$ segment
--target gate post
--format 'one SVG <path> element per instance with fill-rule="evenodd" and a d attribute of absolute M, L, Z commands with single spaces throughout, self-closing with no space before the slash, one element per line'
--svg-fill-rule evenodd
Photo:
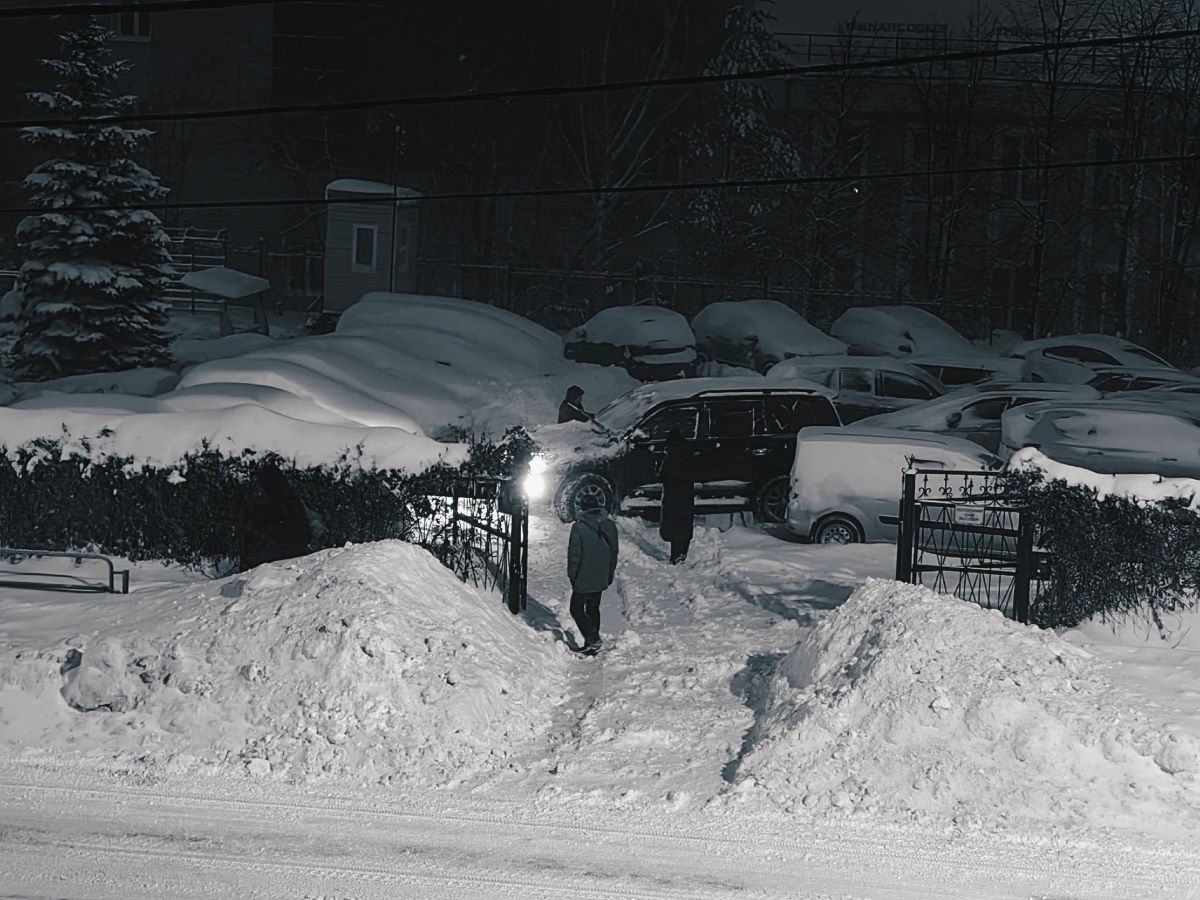
<path fill-rule="evenodd" d="M 513 501 L 509 518 L 508 551 L 508 566 L 506 592 L 507 606 L 511 613 L 517 614 L 526 608 L 526 588 L 525 579 L 527 570 L 526 566 L 528 506 L 517 491 L 513 490 Z M 509 481 L 508 488 L 514 489 L 515 485 Z"/>
<path fill-rule="evenodd" d="M 912 581 L 914 552 L 914 529 L 916 522 L 915 510 L 916 504 L 916 472 L 907 470 L 903 476 L 903 485 L 898 518 L 897 554 L 896 559 L 896 581 L 908 583 Z"/>
<path fill-rule="evenodd" d="M 1015 620 L 1028 625 L 1031 584 L 1034 572 L 1033 541 L 1033 528 L 1028 509 L 1020 509 L 1018 513 L 1019 518 L 1013 591 L 1013 615 Z"/>

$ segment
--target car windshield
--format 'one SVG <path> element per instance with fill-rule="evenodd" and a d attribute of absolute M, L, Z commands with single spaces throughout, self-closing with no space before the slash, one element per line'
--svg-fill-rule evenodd
<path fill-rule="evenodd" d="M 659 398 L 651 392 L 634 390 L 613 400 L 596 413 L 595 420 L 602 428 L 614 434 L 620 435 L 632 427 Z"/>

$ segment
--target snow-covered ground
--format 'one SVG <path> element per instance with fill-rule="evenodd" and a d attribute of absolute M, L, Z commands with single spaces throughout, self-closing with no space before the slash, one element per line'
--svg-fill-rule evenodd
<path fill-rule="evenodd" d="M 1200 615 L 1177 621 L 1170 642 L 1133 621 L 1115 629 L 1094 623 L 1061 636 L 1014 624 L 968 604 L 890 582 L 893 546 L 809 547 L 716 517 L 698 534 L 688 563 L 670 568 L 652 528 L 622 520 L 623 559 L 601 612 L 611 649 L 595 660 L 569 652 L 564 525 L 540 515 L 532 523 L 531 600 L 524 618 L 510 616 L 496 597 L 457 583 L 420 550 L 393 542 L 334 550 L 212 582 L 159 566 L 136 566 L 128 597 L 0 588 L 0 864 L 6 894 L 92 897 L 153 896 L 791 897 L 1200 897 L 1200 655 L 1180 639 Z M 42 560 L 1 573 L 8 582 L 49 564 Z"/>

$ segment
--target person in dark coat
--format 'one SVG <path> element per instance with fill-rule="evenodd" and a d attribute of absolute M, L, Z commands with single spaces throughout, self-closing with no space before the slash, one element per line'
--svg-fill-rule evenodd
<path fill-rule="evenodd" d="M 560 405 L 558 413 L 558 423 L 561 424 L 572 421 L 587 422 L 592 420 L 593 416 L 583 408 L 582 401 L 584 393 L 583 389 L 575 384 L 568 388 L 564 399 Z"/>
<path fill-rule="evenodd" d="M 601 649 L 600 622 L 600 604 L 603 591 L 612 583 L 616 569 L 619 547 L 617 530 L 598 497 L 589 495 L 580 498 L 580 508 L 570 533 L 568 549 L 568 575 L 572 585 L 570 612 L 584 641 L 581 653 L 594 656 Z"/>
<path fill-rule="evenodd" d="M 679 430 L 673 428 L 666 439 L 666 453 L 658 471 L 663 487 L 659 533 L 661 538 L 670 544 L 670 561 L 673 565 L 683 562 L 686 558 L 693 534 L 695 507 L 695 492 L 696 468 L 693 456 Z"/>
<path fill-rule="evenodd" d="M 241 549 L 240 572 L 264 563 L 306 555 L 311 537 L 307 513 L 298 494 L 278 467 L 272 463 L 255 470 L 255 486 L 239 523 Z"/>

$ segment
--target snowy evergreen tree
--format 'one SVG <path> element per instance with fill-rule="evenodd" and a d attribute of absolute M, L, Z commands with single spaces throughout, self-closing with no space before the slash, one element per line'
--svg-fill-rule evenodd
<path fill-rule="evenodd" d="M 716 110 L 693 135 L 692 155 L 715 171 L 711 173 L 722 180 L 777 178 L 796 174 L 802 162 L 786 131 L 771 122 L 772 102 L 767 81 L 725 81 L 717 87 Z M 784 188 L 703 191 L 695 195 L 688 208 L 688 222 L 692 227 L 699 261 L 733 264 L 776 259 L 779 255 L 775 243 L 782 238 L 778 213 Z M 706 68 L 706 74 L 733 74 L 786 67 L 786 48 L 771 32 L 773 15 L 767 2 L 730 8 L 725 20 L 726 38 L 721 49 Z"/>
<path fill-rule="evenodd" d="M 148 130 L 84 123 L 68 127 L 32 127 L 24 130 L 23 138 L 49 156 L 24 180 L 33 205 L 47 211 L 26 217 L 18 226 L 17 239 L 23 261 L 18 287 L 22 296 L 21 331 L 13 350 L 13 366 L 27 377 L 42 378 L 161 364 L 167 360 L 167 306 L 161 298 L 169 260 L 168 239 L 157 216 L 140 207 L 160 200 L 167 193 L 156 177 L 130 158 L 152 134 Z M 44 61 L 60 79 L 54 91 L 30 94 L 28 98 L 55 118 L 84 119 L 120 114 L 137 102 L 134 96 L 117 94 L 115 84 L 131 63 L 109 59 L 111 32 L 93 19 L 61 36 L 64 58 Z M 71 211 L 72 206 L 97 206 L 114 208 Z"/>

